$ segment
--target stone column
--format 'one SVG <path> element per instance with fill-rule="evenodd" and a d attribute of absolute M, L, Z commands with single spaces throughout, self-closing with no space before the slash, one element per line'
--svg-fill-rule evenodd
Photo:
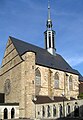
<path fill-rule="evenodd" d="M 25 62 L 22 62 L 21 65 L 21 78 L 20 82 L 21 80 L 20 85 L 20 96 L 19 109 L 19 118 L 25 118 Z"/>
<path fill-rule="evenodd" d="M 19 117 L 19 107 L 16 107 L 15 110 L 15 117 L 13 118 L 18 119 Z"/>
<path fill-rule="evenodd" d="M 8 108 L 8 119 L 11 119 L 11 108 Z"/>
<path fill-rule="evenodd" d="M 0 119 L 4 119 L 3 115 L 4 117 L 4 110 L 1 106 L 0 111 L 1 109 L 0 115 Z"/>
<path fill-rule="evenodd" d="M 28 118 L 35 119 L 35 105 L 33 101 L 35 96 L 35 83 L 34 85 L 35 81 L 35 53 L 31 52 L 27 52 L 26 55 L 27 59 L 26 57 L 25 66 L 25 70 L 27 71 L 25 77 L 25 117 Z"/>

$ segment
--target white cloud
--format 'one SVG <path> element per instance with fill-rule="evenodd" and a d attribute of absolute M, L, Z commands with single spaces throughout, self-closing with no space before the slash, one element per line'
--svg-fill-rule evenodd
<path fill-rule="evenodd" d="M 67 58 L 68 63 L 73 67 L 74 67 L 82 63 L 83 63 L 83 56 L 81 57 L 77 57 Z"/>

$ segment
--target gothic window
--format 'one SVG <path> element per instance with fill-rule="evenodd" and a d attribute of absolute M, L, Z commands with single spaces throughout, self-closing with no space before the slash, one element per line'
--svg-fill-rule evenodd
<path fill-rule="evenodd" d="M 42 116 L 45 117 L 45 108 L 46 107 L 42 106 Z"/>
<path fill-rule="evenodd" d="M 6 107 L 4 110 L 4 119 L 8 119 L 8 111 Z"/>
<path fill-rule="evenodd" d="M 54 78 L 54 88 L 59 88 L 59 76 L 57 72 L 56 71 Z"/>
<path fill-rule="evenodd" d="M 73 84 L 72 81 L 73 83 L 72 78 L 72 76 L 70 76 L 69 79 L 69 90 L 72 90 L 73 89 L 73 85 L 72 87 Z"/>
<path fill-rule="evenodd" d="M 11 118 L 14 118 L 15 112 L 14 108 L 12 108 L 11 111 Z"/>
<path fill-rule="evenodd" d="M 40 86 L 41 84 L 41 74 L 39 70 L 38 69 L 35 71 L 36 77 L 35 82 L 36 86 Z"/>
<path fill-rule="evenodd" d="M 56 115 L 56 107 L 57 106 L 53 105 L 53 117 L 57 116 Z"/>
<path fill-rule="evenodd" d="M 51 115 L 50 110 L 50 106 L 48 104 L 47 109 L 47 116 L 50 117 Z"/>

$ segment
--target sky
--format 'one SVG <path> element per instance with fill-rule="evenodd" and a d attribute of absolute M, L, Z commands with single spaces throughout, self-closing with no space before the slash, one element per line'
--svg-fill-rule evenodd
<path fill-rule="evenodd" d="M 22 40 L 27 42 L 38 46 L 44 48 L 44 31 L 46 30 L 47 12 L 48 0 L 0 0 L 0 66 L 1 64 L 6 46 L 7 41 L 9 36 L 11 36 Z M 56 32 L 55 40 L 56 52 L 61 55 L 62 55 L 65 60 L 75 69 L 78 70 L 83 76 L 83 0 L 50 0 L 51 12 L 51 17 L 53 24 L 53 30 L 57 31 Z"/>

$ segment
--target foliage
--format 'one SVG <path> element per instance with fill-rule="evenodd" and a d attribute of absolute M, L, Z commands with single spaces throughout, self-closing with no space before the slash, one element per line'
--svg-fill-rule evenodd
<path fill-rule="evenodd" d="M 83 99 L 83 93 L 80 93 L 78 97 L 79 98 Z"/>

